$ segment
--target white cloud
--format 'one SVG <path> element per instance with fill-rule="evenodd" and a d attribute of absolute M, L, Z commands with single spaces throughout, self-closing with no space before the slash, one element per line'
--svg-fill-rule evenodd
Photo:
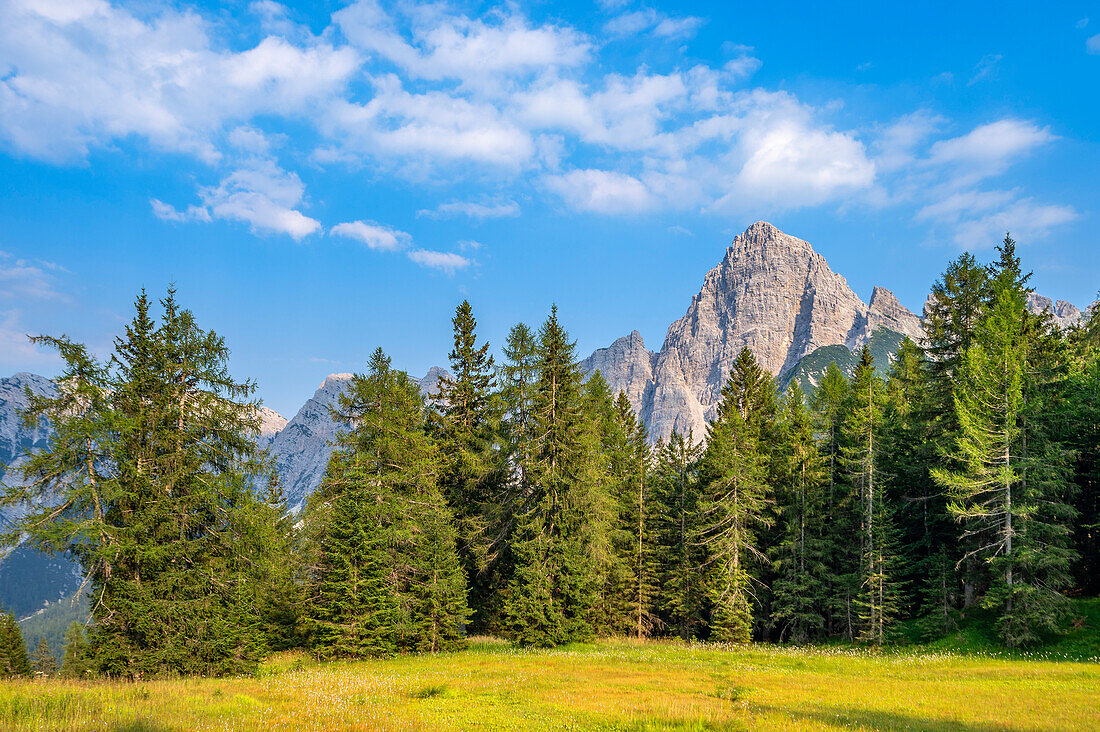
<path fill-rule="evenodd" d="M 927 109 L 922 109 L 899 118 L 883 128 L 872 145 L 876 165 L 879 171 L 894 171 L 911 165 L 917 158 L 918 151 L 932 135 L 942 128 L 947 119 Z"/>
<path fill-rule="evenodd" d="M 1013 162 L 1035 148 L 1051 142 L 1057 138 L 1046 128 L 1041 128 L 1031 122 L 1008 118 L 977 127 L 965 135 L 935 142 L 931 147 L 928 164 L 935 166 L 958 166 L 961 174 L 957 181 L 972 181 L 1001 173 Z"/>
<path fill-rule="evenodd" d="M 409 259 L 424 267 L 440 270 L 452 274 L 459 269 L 464 269 L 471 265 L 472 261 L 458 254 L 420 249 L 416 249 L 408 252 Z"/>
<path fill-rule="evenodd" d="M 1088 53 L 1100 55 L 1100 33 L 1087 39 L 1086 46 Z"/>
<path fill-rule="evenodd" d="M 462 240 L 458 241 L 459 248 L 461 251 L 476 250 L 480 249 L 483 245 L 479 242 L 474 240 Z"/>
<path fill-rule="evenodd" d="M 589 169 L 571 171 L 561 175 L 548 176 L 544 181 L 547 187 L 565 200 L 567 204 L 578 210 L 600 213 L 635 213 L 644 211 L 654 206 L 655 201 L 643 183 L 635 177 L 611 171 Z"/>
<path fill-rule="evenodd" d="M 300 48 L 281 38 L 267 37 L 253 48 L 237 53 L 216 48 L 214 29 L 197 13 L 166 8 L 140 16 L 105 2 L 41 3 L 27 1 L 0 3 L 0 58 L 4 59 L 5 71 L 0 77 L 0 138 L 20 153 L 56 163 L 84 159 L 90 150 L 129 136 L 144 138 L 159 149 L 194 155 L 210 163 L 220 159 L 215 137 L 225 122 L 261 114 L 311 114 L 317 102 L 341 90 L 359 62 L 355 50 L 316 43 Z"/>
<path fill-rule="evenodd" d="M 433 209 L 422 209 L 417 212 L 417 216 L 424 216 L 432 218 L 445 218 L 457 216 L 463 216 L 480 220 L 496 218 L 509 218 L 519 216 L 520 210 L 519 204 L 512 200 L 486 200 L 484 201 L 456 201 L 441 204 Z"/>
<path fill-rule="evenodd" d="M 354 221 L 338 224 L 331 229 L 330 234 L 352 239 L 367 245 L 370 249 L 389 250 L 395 250 L 403 248 L 412 242 L 412 237 L 405 232 L 371 221 Z"/>
<path fill-rule="evenodd" d="M 574 67 L 588 59 L 591 45 L 584 36 L 571 28 L 549 25 L 534 27 L 515 11 L 497 14 L 493 22 L 450 14 L 438 6 L 419 8 L 420 12 L 413 11 L 407 31 L 403 33 L 398 20 L 388 14 L 373 0 L 362 0 L 333 14 L 334 21 L 353 45 L 387 60 L 407 72 L 412 77 L 431 80 L 456 79 L 469 83 L 486 83 L 497 79 L 540 72 L 550 67 Z"/>
<path fill-rule="evenodd" d="M 21 311 L 17 310 L 0 311 L 0 368 L 42 368 L 60 365 L 60 359 L 55 352 L 37 347 L 29 341 L 27 330 L 22 324 Z"/>
<path fill-rule="evenodd" d="M 1003 57 L 999 54 L 988 54 L 981 59 L 975 66 L 975 73 L 968 82 L 968 86 L 973 85 L 981 81 L 988 79 L 996 78 L 999 63 Z"/>
<path fill-rule="evenodd" d="M 526 164 L 534 156 L 535 146 L 527 130 L 508 119 L 493 104 L 468 100 L 442 91 L 412 93 L 405 90 L 400 79 L 393 74 L 374 79 L 376 94 L 365 104 L 343 101 L 333 104 L 325 120 L 325 132 L 337 139 L 341 150 L 348 154 L 363 153 L 382 158 L 402 158 L 425 165 L 471 161 L 499 167 L 517 167 Z"/>
<path fill-rule="evenodd" d="M 697 17 L 684 17 L 674 18 L 650 8 L 645 8 L 616 16 L 607 22 L 604 27 L 605 34 L 618 38 L 633 36 L 647 32 L 657 37 L 675 40 L 691 37 L 706 21 Z"/>
<path fill-rule="evenodd" d="M 150 203 L 155 216 L 164 221 L 179 223 L 194 221 L 208 223 L 212 221 L 210 213 L 206 208 L 190 204 L 187 209 L 182 211 L 156 198 L 151 198 Z"/>
<path fill-rule="evenodd" d="M 1022 198 L 1003 208 L 972 219 L 960 221 L 955 231 L 954 240 L 957 246 L 974 249 L 987 249 L 999 243 L 1006 232 L 1011 232 L 1014 238 L 1026 244 L 1046 237 L 1052 229 L 1075 220 L 1078 216 L 1075 210 L 1069 206 L 1036 203 L 1032 198 Z"/>
<path fill-rule="evenodd" d="M 14 300 L 18 301 L 33 300 L 63 300 L 68 299 L 55 289 L 55 277 L 44 269 L 59 271 L 65 270 L 55 263 L 39 261 L 32 263 L 24 259 L 15 259 L 5 252 L 0 252 L 0 300 Z"/>
<path fill-rule="evenodd" d="M 749 207 L 791 208 L 819 204 L 871 186 L 875 178 L 875 163 L 868 158 L 863 143 L 849 133 L 837 131 L 815 122 L 813 111 L 786 93 L 766 93 L 758 90 L 744 97 L 741 104 L 747 110 L 741 118 L 717 119 L 713 134 L 736 132 L 737 139 L 727 158 L 729 163 L 740 166 L 729 185 L 729 190 L 713 205 L 717 210 L 742 211 Z"/>
<path fill-rule="evenodd" d="M 1076 22 L 1075 27 L 1078 29 L 1083 29 L 1088 26 L 1089 18 L 1086 17 L 1081 19 Z"/>
<path fill-rule="evenodd" d="M 322 228 L 320 222 L 295 210 L 303 201 L 305 188 L 297 174 L 283 170 L 272 159 L 255 159 L 246 163 L 223 178 L 218 185 L 200 189 L 199 194 L 211 217 L 248 223 L 253 232 L 285 234 L 298 241 Z"/>

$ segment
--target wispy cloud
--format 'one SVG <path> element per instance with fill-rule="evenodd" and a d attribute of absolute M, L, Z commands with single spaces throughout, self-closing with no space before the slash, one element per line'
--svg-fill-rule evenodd
<path fill-rule="evenodd" d="M 520 215 L 521 210 L 519 204 L 512 200 L 486 200 L 482 201 L 454 201 L 441 204 L 433 209 L 422 209 L 417 212 L 418 216 L 433 218 L 446 218 L 462 216 L 478 220 L 515 217 Z"/>
<path fill-rule="evenodd" d="M 974 74 L 968 82 L 968 86 L 986 80 L 995 78 L 998 71 L 998 66 L 1003 57 L 1001 54 L 988 54 L 981 59 L 975 66 Z"/>
<path fill-rule="evenodd" d="M 372 249 L 391 251 L 404 248 L 412 242 L 412 238 L 408 233 L 371 221 L 355 221 L 338 224 L 331 229 L 330 234 L 355 240 L 366 245 Z"/>
<path fill-rule="evenodd" d="M 456 270 L 468 268 L 473 261 L 456 253 L 443 252 L 421 249 L 416 249 L 408 252 L 409 259 L 423 267 L 440 270 L 452 275 Z"/>

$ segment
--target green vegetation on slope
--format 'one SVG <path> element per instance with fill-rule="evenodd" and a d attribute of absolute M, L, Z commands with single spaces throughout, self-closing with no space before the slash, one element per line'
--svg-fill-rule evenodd
<path fill-rule="evenodd" d="M 812 395 L 830 363 L 835 362 L 843 375 L 850 378 L 859 362 L 859 351 L 852 351 L 842 344 L 819 347 L 805 356 L 786 374 L 781 376 L 781 386 L 784 390 L 790 382 L 796 381 L 808 397 Z M 890 329 L 880 328 L 874 332 L 867 344 L 868 349 L 874 360 L 876 375 L 885 379 L 905 337 L 902 333 Z"/>

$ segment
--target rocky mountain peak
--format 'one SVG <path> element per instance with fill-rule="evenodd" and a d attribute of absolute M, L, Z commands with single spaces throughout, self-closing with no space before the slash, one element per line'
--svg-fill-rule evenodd
<path fill-rule="evenodd" d="M 628 335 L 618 338 L 607 348 L 598 349 L 578 365 L 584 374 L 591 374 L 599 370 L 612 389 L 613 394 L 617 395 L 620 390 L 625 392 L 633 406 L 644 402 L 647 390 L 652 382 L 656 354 L 647 350 L 642 335 L 635 329 Z"/>
<path fill-rule="evenodd" d="M 737 354 L 746 346 L 772 374 L 780 376 L 790 371 L 804 356 L 825 345 L 843 344 L 851 348 L 869 340 L 875 329 L 885 327 L 919 338 L 920 322 L 888 289 L 876 288 L 869 307 L 852 291 L 844 277 L 832 271 L 823 257 L 805 241 L 785 233 L 766 221 L 757 221 L 732 240 L 721 262 L 708 273 L 684 316 L 669 327 L 663 347 L 656 357 L 646 350 L 639 335 L 624 336 L 580 363 L 586 374 L 598 368 L 614 391 L 624 390 L 649 428 L 652 439 L 665 438 L 673 431 L 692 431 L 697 439 L 704 436 L 706 423 L 714 416 L 723 383 Z"/>
<path fill-rule="evenodd" d="M 877 329 L 886 328 L 901 333 L 918 343 L 923 334 L 920 318 L 903 306 L 893 292 L 881 286 L 875 286 L 868 305 L 866 336 L 868 339 Z"/>
<path fill-rule="evenodd" d="M 1030 292 L 1027 298 L 1027 307 L 1033 314 L 1049 313 L 1055 325 L 1064 329 L 1076 325 L 1082 318 L 1082 311 L 1071 303 L 1064 300 L 1052 301 L 1052 299 L 1034 292 Z"/>

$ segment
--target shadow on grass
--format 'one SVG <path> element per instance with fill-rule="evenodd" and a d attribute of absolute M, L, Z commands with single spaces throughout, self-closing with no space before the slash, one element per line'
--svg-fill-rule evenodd
<path fill-rule="evenodd" d="M 801 709 L 761 705 L 753 705 L 753 711 L 768 714 L 774 714 L 836 727 L 849 727 L 856 726 L 874 729 L 893 730 L 918 730 L 930 732 L 996 732 L 1012 729 L 1001 725 L 969 723 L 950 720 L 944 720 L 892 712 L 840 707 Z"/>
<path fill-rule="evenodd" d="M 116 723 L 108 728 L 113 732 L 171 732 L 173 728 L 147 720 L 137 720 L 123 723 Z"/>

